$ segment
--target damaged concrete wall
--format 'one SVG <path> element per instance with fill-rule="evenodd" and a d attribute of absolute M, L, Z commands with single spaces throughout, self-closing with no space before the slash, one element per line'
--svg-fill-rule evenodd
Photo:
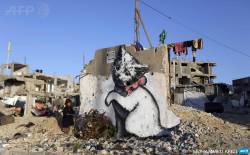
<path fill-rule="evenodd" d="M 180 85 L 191 85 L 196 84 L 201 85 L 213 83 L 213 79 L 216 77 L 213 73 L 213 71 L 212 69 L 215 65 L 215 63 L 211 62 L 198 62 L 186 61 L 172 60 L 171 63 L 171 87 L 174 87 Z"/>
<path fill-rule="evenodd" d="M 0 94 L 0 95 L 4 97 L 7 96 L 13 97 L 14 96 L 17 94 L 21 94 L 24 93 L 25 87 L 25 82 L 21 80 L 20 81 L 16 79 L 9 79 L 3 82 L 4 83 L 4 87 L 2 89 L 2 94 Z"/>
<path fill-rule="evenodd" d="M 114 56 L 110 55 L 115 55 L 121 46 L 124 46 L 125 50 L 134 56 L 137 60 L 143 64 L 147 64 L 148 65 L 151 72 L 155 72 L 164 73 L 168 72 L 169 66 L 167 63 L 168 62 L 168 58 L 167 47 L 163 46 L 157 48 L 142 50 L 144 51 L 135 51 L 134 47 L 132 46 L 128 46 L 123 45 L 114 47 L 110 48 L 106 48 L 102 49 L 96 51 L 94 59 L 88 64 L 85 67 L 85 73 L 83 74 L 89 74 L 106 76 L 106 77 L 110 75 L 113 59 L 114 61 Z"/>
<path fill-rule="evenodd" d="M 236 79 L 232 81 L 235 95 L 240 96 L 243 98 L 244 98 L 245 102 L 244 101 L 245 105 L 250 105 L 250 77 L 244 77 L 246 78 Z"/>
<path fill-rule="evenodd" d="M 80 113 L 88 112 L 92 109 L 96 109 L 104 113 L 112 120 L 113 124 L 117 124 L 117 121 L 124 125 L 127 132 L 135 134 L 141 137 L 144 137 L 158 135 L 163 132 L 164 128 L 172 127 L 178 124 L 180 120 L 167 108 L 170 101 L 169 82 L 169 65 L 167 47 L 163 46 L 153 49 L 149 49 L 142 51 L 136 52 L 132 46 L 123 46 L 125 45 L 112 48 L 108 48 L 97 51 L 94 58 L 90 64 L 86 65 L 81 76 L 80 82 L 81 104 Z M 119 113 L 126 113 L 125 116 Z"/>
<path fill-rule="evenodd" d="M 18 76 L 27 75 L 29 73 L 29 69 L 28 65 L 24 65 L 21 67 L 15 67 L 13 70 L 13 76 Z"/>
<path fill-rule="evenodd" d="M 6 75 L 4 74 L 0 76 L 0 96 L 6 100 L 6 103 L 11 103 L 11 105 L 15 106 L 14 102 L 16 97 L 24 96 L 28 99 L 25 99 L 25 106 L 23 106 L 25 109 L 25 116 L 29 116 L 32 106 L 33 102 L 34 103 L 33 99 L 39 97 L 49 97 L 54 98 L 59 96 L 63 97 L 68 96 L 79 94 L 79 93 L 75 91 L 75 85 L 71 76 L 67 76 L 63 77 L 59 76 L 51 76 L 43 73 L 42 70 L 37 71 L 29 75 L 29 66 L 25 64 L 15 63 L 11 63 L 13 64 L 8 64 L 8 68 L 12 74 L 10 75 Z M 6 65 L 1 65 L 2 72 L 6 69 Z"/>

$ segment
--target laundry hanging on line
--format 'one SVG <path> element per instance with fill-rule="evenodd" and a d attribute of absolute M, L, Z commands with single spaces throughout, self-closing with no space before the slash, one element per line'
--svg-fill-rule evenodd
<path fill-rule="evenodd" d="M 188 53 L 188 47 L 192 48 L 192 51 L 197 51 L 197 49 L 202 49 L 203 47 L 203 40 L 201 39 L 198 39 L 194 40 L 187 41 L 181 42 L 179 42 L 171 44 L 168 45 L 170 46 L 168 47 L 173 48 L 174 54 L 179 55 L 179 56 L 184 54 L 187 55 Z"/>
<path fill-rule="evenodd" d="M 192 50 L 201 49 L 203 48 L 203 40 L 201 39 L 195 39 L 197 40 L 193 40 L 192 43 Z"/>
<path fill-rule="evenodd" d="M 175 54 L 178 54 L 179 56 L 183 54 L 186 54 L 187 56 L 188 52 L 187 47 L 185 42 L 178 42 L 174 44 L 174 49 L 173 49 Z"/>

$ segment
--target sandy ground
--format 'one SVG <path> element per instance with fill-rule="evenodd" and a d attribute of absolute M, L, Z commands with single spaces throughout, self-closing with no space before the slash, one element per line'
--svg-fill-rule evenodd
<path fill-rule="evenodd" d="M 36 131 L 39 136 L 43 134 L 45 132 L 49 134 L 62 134 L 60 127 L 59 127 L 56 119 L 52 117 L 48 118 L 49 117 L 31 117 L 27 118 L 19 117 L 15 117 L 15 123 L 10 124 L 6 125 L 0 126 L 0 140 L 2 136 L 3 137 L 10 137 L 14 135 L 16 133 L 23 133 L 24 131 L 31 130 L 30 134 L 34 133 Z M 33 127 L 29 128 L 27 128 L 21 125 L 23 125 L 28 123 L 31 122 L 35 124 Z"/>
<path fill-rule="evenodd" d="M 2 138 L 9 137 L 13 136 L 16 133 L 21 133 L 26 132 L 31 129 L 30 134 L 37 132 L 38 136 L 45 132 L 49 134 L 62 134 L 61 130 L 55 117 L 36 117 L 30 116 L 32 117 L 15 117 L 15 123 L 0 126 L 0 139 Z M 0 113 L 7 115 L 10 115 L 11 113 L 10 108 L 5 108 L 0 102 Z M 28 128 L 21 126 L 28 123 L 31 122 L 35 124 L 32 128 Z"/>

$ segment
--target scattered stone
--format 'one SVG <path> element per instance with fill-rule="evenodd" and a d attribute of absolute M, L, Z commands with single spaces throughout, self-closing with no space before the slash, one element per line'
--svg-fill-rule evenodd
<path fill-rule="evenodd" d="M 55 149 L 59 152 L 63 152 L 64 151 L 63 147 L 58 147 Z"/>
<path fill-rule="evenodd" d="M 88 139 L 78 139 L 73 136 L 53 132 L 51 133 L 49 128 L 44 128 L 45 124 L 39 125 L 38 121 L 33 121 L 37 123 L 31 128 L 19 128 L 23 130 L 19 130 L 16 138 L 13 137 L 13 134 L 0 139 L 0 148 L 9 149 L 31 150 L 37 152 L 43 151 L 52 152 L 63 152 L 67 154 L 77 153 L 82 154 L 192 154 L 194 150 L 213 148 L 213 149 L 220 148 L 238 148 L 238 145 L 250 146 L 249 141 L 250 135 L 248 130 L 241 130 L 241 127 L 238 128 L 230 123 L 229 125 L 225 124 L 219 119 L 214 116 L 185 107 L 179 106 L 171 106 L 177 109 L 173 110 L 174 112 L 182 118 L 181 124 L 169 130 L 170 135 L 156 138 L 155 137 L 147 138 L 129 137 L 121 139 L 117 139 L 113 137 L 98 136 L 99 138 L 92 137 Z M 45 131 L 43 132 L 36 132 L 38 131 Z M 20 138 L 24 135 L 24 138 Z"/>
<path fill-rule="evenodd" d="M 25 137 L 27 135 L 25 135 L 21 133 L 16 133 L 13 135 L 13 139 L 16 139 Z"/>

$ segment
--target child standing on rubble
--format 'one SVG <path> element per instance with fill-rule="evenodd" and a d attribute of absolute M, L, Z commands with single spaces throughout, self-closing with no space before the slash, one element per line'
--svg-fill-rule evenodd
<path fill-rule="evenodd" d="M 62 131 L 67 134 L 70 132 L 70 127 L 74 125 L 74 113 L 75 115 L 72 105 L 72 101 L 70 99 L 66 99 L 65 104 L 65 106 L 63 110 L 62 126 Z"/>

